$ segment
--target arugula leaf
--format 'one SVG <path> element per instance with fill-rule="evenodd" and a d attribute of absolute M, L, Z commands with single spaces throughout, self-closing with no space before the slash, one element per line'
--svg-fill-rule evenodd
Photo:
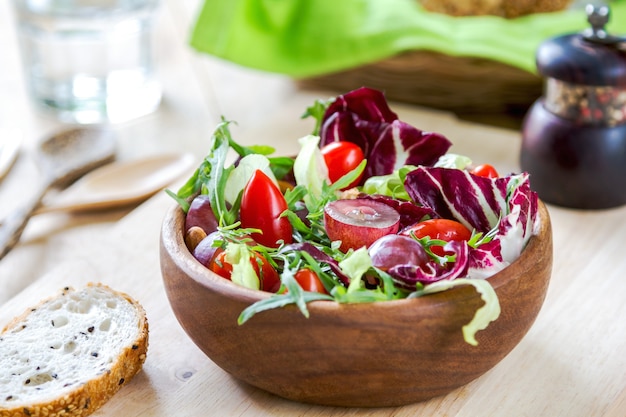
<path fill-rule="evenodd" d="M 308 192 L 305 186 L 300 185 L 296 185 L 294 188 L 286 190 L 285 194 L 284 192 L 285 199 L 289 208 L 294 211 L 298 210 L 304 197 Z"/>
<path fill-rule="evenodd" d="M 177 202 L 182 209 L 184 213 L 188 213 L 190 206 L 190 202 L 185 198 L 179 197 L 178 194 L 168 189 L 165 189 L 165 192 Z"/>
<path fill-rule="evenodd" d="M 290 157 L 268 157 L 270 164 L 270 168 L 274 174 L 277 179 L 284 179 L 288 174 L 292 172 L 295 160 Z"/>
<path fill-rule="evenodd" d="M 268 298 L 258 301 L 244 309 L 237 320 L 238 324 L 243 324 L 259 312 L 282 307 L 292 304 L 298 304 L 291 293 L 286 294 L 277 294 L 273 295 Z M 331 296 L 319 293 L 301 291 L 301 298 L 305 307 L 307 303 L 320 300 L 334 300 Z M 302 312 L 305 317 L 309 317 L 308 308 L 306 311 Z"/>
<path fill-rule="evenodd" d="M 331 296 L 324 294 L 304 291 L 300 286 L 295 279 L 295 274 L 299 268 L 286 266 L 281 276 L 281 282 L 289 292 L 282 294 L 275 294 L 265 299 L 256 302 L 244 309 L 238 318 L 238 324 L 243 324 L 256 314 L 260 312 L 293 304 L 297 306 L 303 315 L 308 318 L 309 314 L 307 306 L 307 303 L 318 300 L 334 300 Z"/>
<path fill-rule="evenodd" d="M 170 190 L 165 190 L 167 194 L 174 198 L 184 211 L 188 211 L 190 203 L 189 199 L 200 193 L 209 195 L 211 206 L 217 219 L 224 225 L 230 225 L 236 220 L 239 206 L 234 203 L 229 210 L 226 197 L 225 199 L 227 182 L 231 172 L 235 169 L 234 165 L 227 167 L 225 165 L 229 150 L 233 149 L 241 158 L 251 155 L 259 155 L 266 156 L 276 152 L 272 146 L 252 146 L 248 147 L 238 144 L 232 137 L 229 127 L 232 122 L 222 117 L 211 138 L 209 151 L 195 172 L 179 190 L 175 193 Z M 287 157 L 266 157 L 269 161 L 269 168 L 276 178 L 282 178 L 293 169 L 294 159 Z"/>
<path fill-rule="evenodd" d="M 205 160 L 210 161 L 210 171 L 207 180 L 203 186 L 203 193 L 209 195 L 211 206 L 220 224 L 229 225 L 233 223 L 236 219 L 236 211 L 228 209 L 225 197 L 226 182 L 234 166 L 225 167 L 227 157 L 230 146 L 230 131 L 228 127 L 230 122 L 223 120 L 216 130 L 213 135 L 213 145 L 209 154 Z"/>
<path fill-rule="evenodd" d="M 174 198 L 181 206 L 184 211 L 188 212 L 191 198 L 199 193 L 207 194 L 213 211 L 220 224 L 229 225 L 235 221 L 238 208 L 234 206 L 229 210 L 225 202 L 224 194 L 227 178 L 234 167 L 225 168 L 226 157 L 230 147 L 231 135 L 228 127 L 231 122 L 222 118 L 222 122 L 216 128 L 211 138 L 210 150 L 192 176 L 176 193 L 166 189 L 167 194 Z"/>
<path fill-rule="evenodd" d="M 190 205 L 190 198 L 201 192 L 204 185 L 208 180 L 211 170 L 211 160 L 205 157 L 199 166 L 183 186 L 181 186 L 177 193 L 175 193 L 168 189 L 165 190 L 168 195 L 175 199 L 186 214 L 189 209 Z"/>
<path fill-rule="evenodd" d="M 275 152 L 275 148 L 268 145 L 260 145 L 244 146 L 234 141 L 229 134 L 228 139 L 230 147 L 242 158 L 252 154 L 267 156 L 270 163 L 270 168 L 274 175 L 278 179 L 282 179 L 293 169 L 294 159 L 289 157 L 271 157 L 269 156 Z"/>
<path fill-rule="evenodd" d="M 341 177 L 331 185 L 331 189 L 338 191 L 346 188 L 358 178 L 366 168 L 367 162 L 366 160 L 363 160 L 358 166 L 351 171 L 347 173 Z"/>
<path fill-rule="evenodd" d="M 326 100 L 322 100 L 318 99 L 312 105 L 308 107 L 301 117 L 302 118 L 313 117 L 316 122 L 315 126 L 312 132 L 312 135 L 319 135 L 321 128 L 324 115 L 328 107 L 334 102 L 335 98 L 333 98 Z"/>
<path fill-rule="evenodd" d="M 388 301 L 394 299 L 389 297 L 388 294 L 379 288 L 373 289 L 360 288 L 349 292 L 345 287 L 336 286 L 331 293 L 333 296 L 335 301 L 339 303 L 349 304 L 356 303 L 366 303 L 382 301 Z"/>

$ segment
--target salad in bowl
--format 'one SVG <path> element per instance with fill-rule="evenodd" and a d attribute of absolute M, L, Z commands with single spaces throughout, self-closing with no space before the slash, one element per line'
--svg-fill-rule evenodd
<path fill-rule="evenodd" d="M 472 286 L 480 293 L 483 303 L 462 330 L 465 343 L 477 346 L 476 334 L 500 316 L 500 304 L 489 278 L 514 262 L 540 227 L 539 202 L 526 173 L 501 175 L 489 164 L 475 164 L 469 158 L 448 152 L 452 143 L 441 134 L 423 131 L 400 120 L 390 108 L 382 92 L 364 87 L 325 101 L 316 101 L 304 114 L 316 121 L 312 134 L 300 139 L 300 152 L 293 157 L 275 155 L 275 149 L 264 145 L 242 146 L 231 135 L 228 120 L 223 119 L 212 136 L 209 152 L 193 175 L 177 192 L 169 191 L 184 213 L 184 241 L 189 251 L 199 263 L 221 277 L 246 288 L 273 293 L 244 308 L 237 319 L 242 326 L 254 316 L 268 310 L 295 305 L 304 316 L 309 317 L 308 303 L 323 300 L 344 304 L 366 303 L 423 297 L 459 286 Z M 235 151 L 236 161 L 227 166 L 226 162 Z"/>

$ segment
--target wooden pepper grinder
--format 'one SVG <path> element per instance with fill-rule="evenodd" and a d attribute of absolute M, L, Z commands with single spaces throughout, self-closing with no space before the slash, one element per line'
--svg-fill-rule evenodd
<path fill-rule="evenodd" d="M 531 186 L 544 201 L 560 206 L 584 209 L 601 209 L 615 207 L 626 204 L 626 37 L 611 36 L 603 29 L 609 18 L 609 9 L 605 6 L 598 7 L 590 5 L 586 9 L 591 28 L 579 34 L 571 34 L 550 39 L 539 46 L 536 57 L 538 73 L 545 78 L 544 96 L 534 103 L 525 118 L 522 130 L 521 168 L 530 174 Z"/>

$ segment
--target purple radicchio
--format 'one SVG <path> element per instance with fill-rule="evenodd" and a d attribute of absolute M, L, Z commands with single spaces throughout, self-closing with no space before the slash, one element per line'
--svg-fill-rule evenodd
<path fill-rule="evenodd" d="M 507 213 L 507 178 L 500 178 L 494 179 L 472 175 L 467 171 L 458 169 L 418 167 L 406 175 L 405 188 L 412 200 L 421 205 L 432 209 L 441 217 L 459 221 L 470 229 L 475 229 L 479 232 L 486 233 L 496 226 L 502 213 Z"/>
<path fill-rule="evenodd" d="M 538 209 L 538 195 L 531 190 L 528 174 L 525 173 L 509 177 L 509 182 L 507 185 L 507 211 L 498 225 L 498 235 L 502 248 L 502 256 L 505 262 L 512 262 L 519 256 L 531 236 L 537 233 L 539 224 Z"/>
<path fill-rule="evenodd" d="M 420 283 L 424 285 L 443 280 L 451 280 L 466 276 L 468 270 L 470 249 L 466 242 L 462 241 L 450 241 L 443 247 L 446 252 L 455 256 L 455 261 L 450 263 L 440 264 L 434 261 L 429 262 L 425 265 L 401 264 L 394 266 L 387 271 L 397 286 L 411 291 L 416 289 L 416 284 Z"/>
<path fill-rule="evenodd" d="M 516 259 L 521 253 L 527 242 L 537 229 L 538 218 L 537 214 L 538 204 L 538 197 L 530 188 L 527 173 L 492 179 L 473 175 L 464 170 L 441 168 L 419 167 L 407 175 L 405 182 L 405 188 L 410 197 L 418 204 L 430 208 L 441 217 L 459 221 L 469 228 L 486 234 L 493 230 L 497 231 L 491 241 L 476 248 L 470 248 L 468 259 L 468 275 L 472 277 L 487 277 L 500 270 Z"/>
<path fill-rule="evenodd" d="M 437 133 L 425 132 L 399 120 L 397 115 L 390 109 L 382 92 L 374 89 L 363 87 L 337 97 L 325 111 L 320 128 L 320 147 L 335 141 L 350 141 L 361 147 L 367 162 L 362 181 L 373 176 L 387 175 L 405 165 L 416 165 L 431 166 L 451 147 L 451 142 L 443 136 Z"/>

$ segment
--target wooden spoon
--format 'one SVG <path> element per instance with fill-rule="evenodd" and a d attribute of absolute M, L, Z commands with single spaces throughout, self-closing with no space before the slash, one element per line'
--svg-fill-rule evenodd
<path fill-rule="evenodd" d="M 37 209 L 35 214 L 50 212 L 67 211 L 75 212 L 82 211 L 101 210 L 121 207 L 140 202 L 153 195 L 190 170 L 195 159 L 189 154 L 165 154 L 132 161 L 112 163 L 97 169 L 86 175 L 67 188 L 48 199 Z"/>
<path fill-rule="evenodd" d="M 42 142 L 39 148 L 39 165 L 42 169 L 43 179 L 41 186 L 35 193 L 31 201 L 9 214 L 0 229 L 0 260 L 18 243 L 28 221 L 40 204 L 47 192 L 54 188 L 64 188 L 88 172 L 100 166 L 110 162 L 115 158 L 116 138 L 112 131 L 104 129 L 98 129 L 76 128 L 59 132 Z"/>

